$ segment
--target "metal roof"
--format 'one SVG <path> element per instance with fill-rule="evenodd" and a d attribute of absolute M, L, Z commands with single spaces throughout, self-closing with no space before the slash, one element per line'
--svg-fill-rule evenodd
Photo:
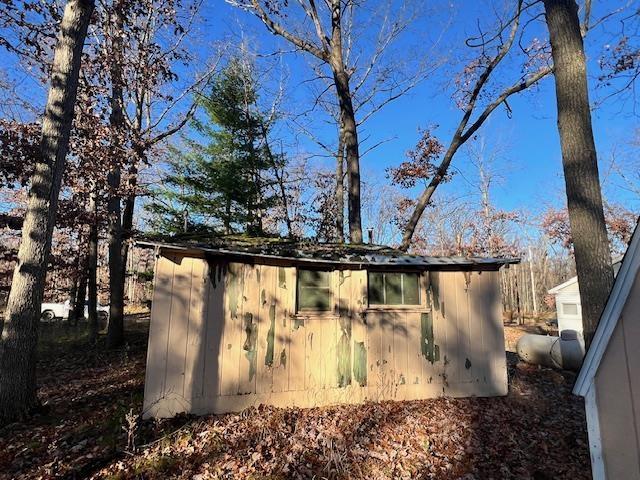
<path fill-rule="evenodd" d="M 355 245 L 283 241 L 261 242 L 228 242 L 226 246 L 205 243 L 141 240 L 136 242 L 137 245 L 158 248 L 162 250 L 199 254 L 206 257 L 224 257 L 230 260 L 252 263 L 289 264 L 316 266 L 347 267 L 360 269 L 368 267 L 381 268 L 390 267 L 419 270 L 423 269 L 436 270 L 472 270 L 476 269 L 495 270 L 506 264 L 519 263 L 520 259 L 504 258 L 434 256 L 411 255 L 389 247 L 369 244 Z"/>

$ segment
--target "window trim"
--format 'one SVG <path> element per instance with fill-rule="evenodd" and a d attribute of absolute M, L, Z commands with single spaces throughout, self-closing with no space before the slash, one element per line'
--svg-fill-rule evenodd
<path fill-rule="evenodd" d="M 318 268 L 306 268 L 296 267 L 295 290 L 295 312 L 296 316 L 307 316 L 311 315 L 316 316 L 329 316 L 334 315 L 335 309 L 334 277 L 334 270 Z M 300 270 L 305 271 L 315 271 L 328 273 L 329 277 L 329 283 L 328 287 L 329 293 L 329 308 L 325 310 L 316 308 L 300 308 Z M 316 287 L 319 288 L 326 288 L 324 287 Z"/>
<path fill-rule="evenodd" d="M 581 313 L 581 306 L 579 303 L 566 301 L 568 302 L 561 302 L 561 313 L 564 315 L 572 317 L 576 317 L 580 315 Z M 576 309 L 576 313 L 569 313 L 565 311 L 565 306 L 574 306 Z"/>
<path fill-rule="evenodd" d="M 424 272 L 420 271 L 401 270 L 379 270 L 367 270 L 367 292 L 366 290 L 367 306 L 367 310 L 383 310 L 387 311 L 394 310 L 425 310 L 425 298 L 426 292 L 424 292 L 426 284 Z M 383 279 L 385 274 L 404 274 L 417 275 L 418 289 L 418 303 L 412 304 L 386 304 L 388 303 L 372 304 L 370 301 L 370 284 L 369 277 L 371 273 L 383 274 Z M 404 276 L 401 277 L 402 286 L 401 293 L 403 300 L 404 298 Z M 384 285 L 387 283 L 383 281 L 383 296 L 386 297 L 386 291 Z"/>

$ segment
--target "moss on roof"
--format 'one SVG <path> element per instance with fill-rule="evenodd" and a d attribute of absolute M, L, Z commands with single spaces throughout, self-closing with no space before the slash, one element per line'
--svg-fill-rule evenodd
<path fill-rule="evenodd" d="M 505 259 L 470 257 L 433 257 L 409 254 L 388 246 L 369 244 L 354 244 L 322 243 L 310 240 L 297 240 L 274 236 L 252 237 L 245 235 L 225 235 L 207 236 L 191 234 L 168 237 L 154 236 L 141 239 L 136 243 L 153 245 L 168 249 L 200 249 L 215 255 L 248 256 L 266 259 L 275 257 L 301 263 L 322 263 L 326 264 L 392 266 L 411 268 L 442 267 L 449 266 L 472 268 L 478 266 L 499 265 L 520 262 L 516 259 Z"/>
<path fill-rule="evenodd" d="M 286 257 L 303 257 L 320 258 L 328 260 L 342 260 L 348 257 L 350 258 L 375 254 L 389 256 L 408 256 L 403 252 L 385 245 L 365 244 L 329 243 L 315 241 L 308 239 L 294 239 L 276 236 L 268 236 L 254 237 L 243 234 L 226 235 L 181 234 L 173 236 L 148 236 L 138 239 L 143 241 L 158 242 L 197 248 L 220 249 L 259 255 L 272 255 Z"/>

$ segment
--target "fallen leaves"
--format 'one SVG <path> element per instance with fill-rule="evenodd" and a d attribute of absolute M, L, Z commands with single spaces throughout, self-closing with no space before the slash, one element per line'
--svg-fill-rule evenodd
<path fill-rule="evenodd" d="M 83 477 L 124 479 L 143 478 L 177 478 L 201 480 L 221 478 L 287 478 L 446 479 L 559 478 L 590 479 L 590 465 L 582 400 L 571 395 L 572 375 L 515 362 L 514 356 L 509 368 L 510 392 L 506 398 L 437 399 L 408 402 L 386 402 L 307 409 L 284 409 L 262 406 L 234 414 L 196 418 L 184 416 L 169 420 L 139 422 L 135 443 L 140 446 L 135 453 L 126 453 L 128 438 L 125 418 L 130 408 L 140 411 L 144 372 L 144 338 L 132 345 L 127 357 L 104 353 L 60 356 L 45 375 L 41 391 L 50 411 L 25 424 L 15 424 L 0 432 L 0 478 L 30 478 Z"/>

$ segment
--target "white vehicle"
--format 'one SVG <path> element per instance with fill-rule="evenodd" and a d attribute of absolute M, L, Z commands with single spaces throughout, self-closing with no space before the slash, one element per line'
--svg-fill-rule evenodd
<path fill-rule="evenodd" d="M 41 308 L 41 320 L 47 322 L 51 322 L 57 319 L 69 319 L 70 303 L 68 300 L 63 303 L 42 303 Z M 104 320 L 108 319 L 109 313 L 109 307 L 98 304 L 97 307 L 98 317 L 100 320 Z M 85 302 L 84 311 L 84 318 L 88 318 L 88 302 Z"/>

